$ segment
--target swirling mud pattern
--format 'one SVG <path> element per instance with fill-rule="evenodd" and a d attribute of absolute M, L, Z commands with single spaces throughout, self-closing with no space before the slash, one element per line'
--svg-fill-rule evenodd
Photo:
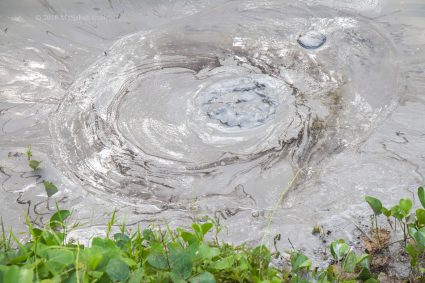
<path fill-rule="evenodd" d="M 118 40 L 106 53 L 77 79 L 54 116 L 50 129 L 56 141 L 54 154 L 57 165 L 71 178 L 77 180 L 89 191 L 101 196 L 133 205 L 171 203 L 177 207 L 188 208 L 194 199 L 225 196 L 236 190 L 255 196 L 266 195 L 268 185 L 284 188 L 295 172 L 302 168 L 314 167 L 336 153 L 360 143 L 397 101 L 397 69 L 390 43 L 370 22 L 358 16 L 345 15 L 326 8 L 316 7 L 312 9 L 297 5 L 261 4 L 246 1 L 231 3 L 184 19 L 174 24 L 146 32 L 135 33 Z M 266 186 L 249 189 L 251 181 L 262 178 Z M 272 168 L 286 168 L 286 172 L 281 172 Z"/>

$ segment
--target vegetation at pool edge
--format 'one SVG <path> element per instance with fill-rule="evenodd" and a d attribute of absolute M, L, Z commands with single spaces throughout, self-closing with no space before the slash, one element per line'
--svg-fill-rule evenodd
<path fill-rule="evenodd" d="M 419 187 L 417 191 L 418 198 L 422 207 L 417 209 L 412 213 L 413 203 L 412 199 L 400 199 L 399 203 L 389 208 L 384 207 L 381 201 L 375 197 L 366 196 L 365 199 L 374 212 L 372 224 L 372 232 L 377 242 L 377 246 L 384 249 L 389 244 L 380 238 L 381 233 L 386 230 L 379 226 L 377 220 L 378 216 L 383 215 L 387 218 L 387 222 L 391 230 L 395 233 L 397 233 L 397 227 L 401 230 L 403 237 L 402 241 L 404 246 L 405 252 L 409 255 L 410 261 L 410 276 L 409 280 L 412 282 L 425 282 L 425 191 L 423 187 Z"/>
<path fill-rule="evenodd" d="M 190 230 L 179 228 L 172 230 L 167 226 L 163 228 L 155 226 L 142 230 L 138 228 L 133 233 L 122 223 L 119 232 L 111 236 L 112 228 L 116 223 L 114 211 L 112 218 L 108 223 L 105 237 L 94 237 L 89 248 L 68 238 L 68 234 L 74 227 L 68 225 L 67 221 L 71 215 L 70 211 L 57 209 L 43 229 L 33 227 L 28 217 L 26 219 L 30 240 L 23 244 L 10 229 L 7 234 L 2 223 L 0 241 L 0 283 L 13 282 L 140 282 L 288 282 L 298 283 L 311 282 L 379 282 L 376 275 L 371 270 L 372 254 L 358 254 L 343 240 L 332 241 L 329 248 L 333 260 L 325 269 L 313 268 L 310 260 L 298 250 L 289 251 L 290 257 L 280 268 L 271 262 L 281 256 L 278 251 L 271 252 L 266 246 L 231 245 L 217 240 L 223 226 L 213 220 L 208 218 L 193 223 Z M 421 208 L 417 209 L 415 214 L 410 213 L 413 201 L 404 198 L 396 205 L 387 210 L 379 199 L 367 196 L 366 200 L 374 212 L 372 232 L 372 238 L 377 240 L 375 244 L 378 249 L 385 249 L 389 243 L 379 236 L 383 228 L 378 226 L 376 217 L 382 214 L 394 219 L 392 229 L 397 230 L 397 222 L 403 233 L 403 241 L 406 251 L 410 256 L 411 272 L 410 282 L 420 282 L 424 281 L 425 221 L 425 210 Z M 418 193 L 421 204 L 425 204 L 425 190 L 420 186 Z"/>
<path fill-rule="evenodd" d="M 89 248 L 72 241 L 67 241 L 67 234 L 70 230 L 66 222 L 71 214 L 69 210 L 57 210 L 52 216 L 48 225 L 42 229 L 33 227 L 28 217 L 26 217 L 30 240 L 22 244 L 10 229 L 8 236 L 3 227 L 0 245 L 0 282 L 132 282 L 206 282 L 355 282 L 361 280 L 368 282 L 378 282 L 370 272 L 370 255 L 364 254 L 357 256 L 342 239 L 331 243 L 330 250 L 334 260 L 334 264 L 323 270 L 311 267 L 311 261 L 299 251 L 291 250 L 289 263 L 281 269 L 271 264 L 273 258 L 279 257 L 279 252 L 272 252 L 265 246 L 250 247 L 245 244 L 236 246 L 220 242 L 217 237 L 223 227 L 210 219 L 194 222 L 190 230 L 179 228 L 172 230 L 167 226 L 163 229 L 153 226 L 142 231 L 138 228 L 135 232 L 129 234 L 125 225 L 121 225 L 120 232 L 111 236 L 111 229 L 115 222 L 115 212 L 108 226 L 105 237 L 94 237 Z M 214 231 L 214 236 L 207 240 L 207 234 Z"/>
<path fill-rule="evenodd" d="M 142 231 L 139 227 L 133 234 L 122 223 L 120 231 L 111 237 L 112 226 L 115 225 L 115 212 L 108 223 L 105 237 L 94 237 L 88 247 L 69 239 L 68 234 L 73 228 L 67 224 L 71 211 L 57 209 L 44 229 L 34 228 L 26 215 L 29 241 L 22 243 L 10 229 L 7 233 L 1 220 L 0 251 L 0 283 L 17 282 L 156 282 L 297 282 L 379 282 L 371 267 L 372 255 L 390 247 L 389 236 L 382 236 L 389 231 L 378 224 L 378 216 L 382 215 L 386 216 L 391 230 L 397 235 L 397 224 L 402 232 L 404 248 L 410 259 L 410 282 L 425 282 L 425 191 L 421 186 L 418 190 L 418 196 L 422 207 L 411 213 L 413 201 L 409 199 L 401 199 L 399 203 L 390 208 L 385 208 L 380 200 L 366 195 L 365 200 L 373 210 L 371 235 L 368 245 L 368 253 L 358 255 L 344 240 L 337 240 L 331 243 L 329 249 L 333 260 L 325 269 L 312 268 L 312 262 L 300 252 L 294 249 L 288 252 L 290 256 L 280 268 L 272 262 L 281 256 L 279 251 L 272 252 L 262 244 L 256 247 L 251 247 L 245 244 L 236 246 L 221 242 L 217 238 L 223 226 L 211 219 L 193 222 L 190 230 L 179 228 L 172 230 L 167 226 L 163 229 L 156 225 Z M 34 160 L 30 145 L 26 152 L 29 167 L 35 171 L 39 169 L 41 161 Z M 44 187 L 49 198 L 59 191 L 53 182 L 43 180 Z M 313 234 L 320 233 L 320 226 L 313 228 Z M 214 230 L 213 238 L 207 234 Z M 280 238 L 279 234 L 275 239 L 275 245 Z"/>

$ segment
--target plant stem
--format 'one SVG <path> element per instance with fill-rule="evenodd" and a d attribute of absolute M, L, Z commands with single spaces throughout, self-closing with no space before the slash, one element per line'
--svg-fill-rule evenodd
<path fill-rule="evenodd" d="M 376 233 L 378 241 L 379 246 L 381 246 L 380 231 L 379 227 L 378 229 L 377 215 L 374 216 L 375 220 Z"/>
<path fill-rule="evenodd" d="M 387 218 L 387 222 L 388 222 L 391 228 L 391 230 L 395 230 L 394 229 L 391 222 L 390 218 Z"/>
<path fill-rule="evenodd" d="M 406 224 L 404 222 L 400 221 L 400 224 L 402 228 L 403 234 L 404 243 L 404 247 L 408 246 L 407 245 L 407 239 L 406 228 Z"/>

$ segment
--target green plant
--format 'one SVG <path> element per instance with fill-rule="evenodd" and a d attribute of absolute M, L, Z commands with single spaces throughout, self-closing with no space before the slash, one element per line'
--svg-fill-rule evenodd
<path fill-rule="evenodd" d="M 30 160 L 29 163 L 30 169 L 31 167 L 33 171 L 37 170 L 37 168 L 38 170 L 41 163 L 41 161 L 34 160 Z"/>
<path fill-rule="evenodd" d="M 312 263 L 305 255 L 295 250 L 291 252 L 290 261 L 286 268 L 280 269 L 271 265 L 272 258 L 277 255 L 264 246 L 250 247 L 244 244 L 236 246 L 214 240 L 207 240 L 209 233 L 220 225 L 209 218 L 203 222 L 195 221 L 189 230 L 179 228 L 172 230 L 167 225 L 165 230 L 155 226 L 142 230 L 138 228 L 130 234 L 124 223 L 119 226 L 119 231 L 112 235 L 116 221 L 115 211 L 108 225 L 105 237 L 96 237 L 92 239 L 91 246 L 86 247 L 81 244 L 66 240 L 69 229 L 67 222 L 71 214 L 69 210 L 62 210 L 58 208 L 44 228 L 35 228 L 26 216 L 28 230 L 31 240 L 22 244 L 10 229 L 8 237 L 2 229 L 0 260 L 0 282 L 164 282 L 205 282 L 294 282 L 349 282 L 346 280 L 368 280 L 372 278 L 369 267 L 370 256 L 366 255 L 357 256 L 342 239 L 331 243 L 331 249 L 335 263 L 326 269 L 311 269 Z"/>
<path fill-rule="evenodd" d="M 34 171 L 38 169 L 41 163 L 41 161 L 34 160 L 32 159 L 33 153 L 32 155 L 31 145 L 28 145 L 26 152 L 27 160 L 28 158 L 28 164 L 30 168 Z"/>
<path fill-rule="evenodd" d="M 374 217 L 375 229 L 378 239 L 379 239 L 379 229 L 377 220 L 377 216 L 384 214 L 388 219 L 393 216 L 395 225 L 393 230 L 397 230 L 397 222 L 402 230 L 403 234 L 403 238 L 405 245 L 407 245 L 408 233 L 408 225 L 414 222 L 414 215 L 410 214 L 413 204 L 412 200 L 408 199 L 400 199 L 399 203 L 388 209 L 383 206 L 380 200 L 366 195 L 365 199 L 372 209 L 374 213 Z"/>
<path fill-rule="evenodd" d="M 31 145 L 29 145 L 27 146 L 26 155 L 28 160 L 31 160 L 32 156 L 32 154 Z"/>
<path fill-rule="evenodd" d="M 374 234 L 375 234 L 378 241 L 378 245 L 381 247 L 382 243 L 380 235 L 381 228 L 379 227 L 377 217 L 383 213 L 383 211 L 387 212 L 386 208 L 384 208 L 380 200 L 376 198 L 370 196 L 366 196 L 365 199 L 366 201 L 372 209 L 374 213 L 372 216 L 372 230 Z M 387 215 L 386 213 L 383 214 Z"/>
<path fill-rule="evenodd" d="M 413 278 L 420 280 L 425 280 L 423 276 L 425 272 L 425 264 L 424 260 L 425 256 L 425 192 L 423 187 L 419 187 L 417 193 L 420 202 L 423 208 L 418 208 L 415 213 L 411 213 L 413 202 L 411 199 L 400 199 L 398 204 L 395 205 L 388 209 L 383 206 L 379 200 L 371 197 L 366 197 L 366 200 L 369 204 L 374 212 L 375 217 L 380 214 L 384 214 L 389 220 L 392 216 L 394 220 L 394 228 L 391 224 L 391 227 L 396 233 L 397 229 L 397 222 L 403 233 L 403 241 L 406 253 L 410 256 L 410 265 Z"/>
<path fill-rule="evenodd" d="M 51 182 L 47 181 L 44 181 L 43 183 L 45 188 L 46 194 L 47 192 L 48 197 L 50 197 L 57 193 L 58 191 L 57 187 Z"/>
<path fill-rule="evenodd" d="M 33 154 L 31 149 L 31 145 L 28 145 L 26 152 L 26 154 L 28 161 L 29 167 L 34 171 L 38 169 L 41 163 L 41 161 L 33 160 L 32 158 Z M 49 198 L 58 192 L 56 185 L 51 182 L 44 180 L 43 183 L 46 193 Z"/>
<path fill-rule="evenodd" d="M 378 282 L 373 275 L 370 268 L 371 259 L 371 255 L 367 254 L 356 255 L 356 254 L 344 240 L 340 239 L 332 242 L 330 246 L 330 250 L 335 264 L 329 266 L 324 270 L 317 272 L 316 279 L 320 282 L 356 282 L 360 281 L 373 282 Z"/>
<path fill-rule="evenodd" d="M 48 226 L 41 229 L 35 228 L 27 221 L 28 229 L 32 239 L 23 245 L 13 236 L 16 246 L 16 250 L 6 246 L 0 256 L 0 277 L 7 282 L 29 282 L 49 279 L 55 282 L 76 281 L 85 282 L 214 282 L 222 280 L 243 281 L 250 282 L 268 280 L 272 282 L 281 282 L 278 270 L 269 266 L 272 256 L 268 249 L 262 246 L 251 248 L 244 245 L 240 246 L 234 246 L 205 241 L 205 236 L 214 226 L 214 222 L 208 221 L 203 223 L 197 222 L 193 223 L 191 231 L 180 229 L 174 231 L 170 229 L 164 230 L 154 227 L 142 231 L 138 229 L 132 234 L 126 234 L 125 224 L 121 226 L 120 232 L 104 238 L 94 237 L 90 248 L 77 243 L 66 243 L 66 221 L 70 215 L 69 210 L 59 210 L 51 216 Z M 108 234 L 111 232 L 115 217 L 115 212 L 113 218 L 108 225 Z"/>

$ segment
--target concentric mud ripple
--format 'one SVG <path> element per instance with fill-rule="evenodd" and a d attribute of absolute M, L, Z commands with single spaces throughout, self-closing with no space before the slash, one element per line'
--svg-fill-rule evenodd
<path fill-rule="evenodd" d="M 119 40 L 75 82 L 53 118 L 51 126 L 52 135 L 58 140 L 54 153 L 57 163 L 70 176 L 79 180 L 89 191 L 132 203 L 158 203 L 170 200 L 185 207 L 194 197 L 228 194 L 253 179 L 261 179 L 264 172 L 269 171 L 273 178 L 264 179 L 263 187 L 252 194 L 265 194 L 269 186 L 285 186 L 288 174 L 271 173 L 271 169 L 278 166 L 295 169 L 312 165 L 344 147 L 357 144 L 390 109 L 397 97 L 397 70 L 389 42 L 367 21 L 319 7 L 313 9 L 269 3 L 265 4 L 243 1 L 229 4 L 149 32 L 132 34 Z M 326 42 L 315 50 L 303 48 L 297 41 L 301 35 L 314 30 L 326 36 Z"/>

